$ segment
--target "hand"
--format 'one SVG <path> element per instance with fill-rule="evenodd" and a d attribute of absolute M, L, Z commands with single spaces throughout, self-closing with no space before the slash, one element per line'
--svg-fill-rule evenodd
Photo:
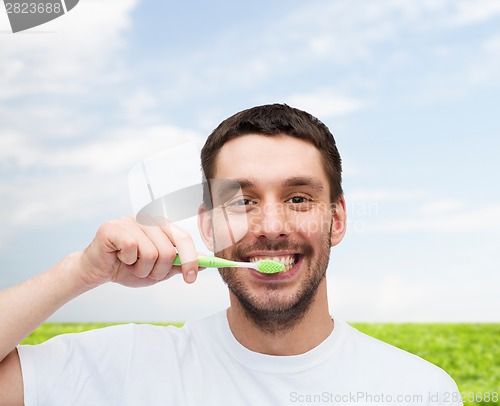
<path fill-rule="evenodd" d="M 186 283 L 192 283 L 196 280 L 198 269 L 197 259 L 198 254 L 190 234 L 171 223 L 160 226 L 147 226 L 137 223 L 133 218 L 125 217 L 120 219 L 106 223 L 99 228 L 93 241 L 82 253 L 80 269 L 84 284 L 89 287 L 94 287 L 110 281 L 133 287 L 140 287 L 152 285 L 169 278 L 176 274 L 182 273 Z M 178 251 L 183 261 L 182 267 L 171 265 Z"/>

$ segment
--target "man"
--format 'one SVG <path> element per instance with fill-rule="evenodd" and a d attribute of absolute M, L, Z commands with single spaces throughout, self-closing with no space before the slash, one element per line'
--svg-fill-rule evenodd
<path fill-rule="evenodd" d="M 367 404 L 459 405 L 456 384 L 443 370 L 417 357 L 362 334 L 329 314 L 325 273 L 331 248 L 341 241 L 345 232 L 346 214 L 341 185 L 341 162 L 333 137 L 325 125 L 307 113 L 284 105 L 268 105 L 245 110 L 225 120 L 210 135 L 202 151 L 202 167 L 209 187 L 199 212 L 200 233 L 207 247 L 221 257 L 242 261 L 276 258 L 287 265 L 284 273 L 266 275 L 247 268 L 219 270 L 229 289 L 230 307 L 225 311 L 201 320 L 187 323 L 183 328 L 128 325 L 113 327 L 75 335 L 57 337 L 39 346 L 18 346 L 19 342 L 62 305 L 84 292 L 109 281 L 136 287 L 152 285 L 181 272 L 186 283 L 195 283 L 198 270 L 196 249 L 190 236 L 175 225 L 145 226 L 128 217 L 110 222 L 100 228 L 91 244 L 83 251 L 72 254 L 41 275 L 1 293 L 0 348 L 0 405 L 118 405 L 224 405 Z M 176 252 L 182 258 L 182 267 L 172 266 Z"/>

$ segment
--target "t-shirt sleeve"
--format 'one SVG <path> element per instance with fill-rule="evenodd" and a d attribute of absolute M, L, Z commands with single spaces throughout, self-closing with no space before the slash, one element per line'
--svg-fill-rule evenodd
<path fill-rule="evenodd" d="M 121 325 L 75 334 L 66 334 L 55 337 L 40 345 L 22 345 L 18 346 L 23 378 L 25 405 L 63 405 L 77 404 L 108 405 L 119 404 L 121 389 L 128 369 L 130 349 L 133 345 L 134 335 L 134 328 L 130 325 Z"/>

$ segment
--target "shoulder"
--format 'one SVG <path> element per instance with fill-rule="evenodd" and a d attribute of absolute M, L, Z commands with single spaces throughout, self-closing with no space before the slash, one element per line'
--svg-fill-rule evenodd
<path fill-rule="evenodd" d="M 450 376 L 441 368 L 420 357 L 361 332 L 343 321 L 340 326 L 345 330 L 344 348 L 344 352 L 349 358 L 353 368 L 361 368 L 369 375 L 373 378 L 377 377 L 382 380 L 387 379 L 404 382 L 412 381 L 431 386 L 438 384 L 444 384 L 448 385 L 454 383 Z"/>
<path fill-rule="evenodd" d="M 22 359 L 29 357 L 68 357 L 71 353 L 71 357 L 92 358 L 127 352 L 133 348 L 137 348 L 137 342 L 144 342 L 173 340 L 179 328 L 172 326 L 160 326 L 144 324 L 134 324 L 130 323 L 98 328 L 82 332 L 63 334 L 54 337 L 40 344 L 34 345 L 22 345 L 18 346 L 19 352 Z"/>
<path fill-rule="evenodd" d="M 215 320 L 220 319 L 222 312 L 196 321 L 190 321 L 182 325 L 182 323 L 169 325 L 138 324 L 136 323 L 120 324 L 76 333 L 62 334 L 54 337 L 41 344 L 35 345 L 21 345 L 23 351 L 43 347 L 55 347 L 71 349 L 75 349 L 75 347 L 112 347 L 116 349 L 126 347 L 140 343 L 146 344 L 146 348 L 150 348 L 156 344 L 164 344 L 169 341 L 173 344 L 192 341 L 190 339 L 200 333 L 209 333 L 215 324 Z"/>

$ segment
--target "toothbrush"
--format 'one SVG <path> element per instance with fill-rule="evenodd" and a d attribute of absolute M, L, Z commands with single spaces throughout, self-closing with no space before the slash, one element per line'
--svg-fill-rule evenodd
<path fill-rule="evenodd" d="M 200 256 L 198 259 L 198 265 L 202 267 L 213 268 L 234 267 L 247 268 L 251 268 L 265 274 L 272 274 L 284 271 L 285 265 L 274 260 L 265 259 L 254 262 L 240 262 L 232 261 L 213 256 Z M 181 261 L 179 255 L 177 254 L 172 265 L 181 265 Z"/>

